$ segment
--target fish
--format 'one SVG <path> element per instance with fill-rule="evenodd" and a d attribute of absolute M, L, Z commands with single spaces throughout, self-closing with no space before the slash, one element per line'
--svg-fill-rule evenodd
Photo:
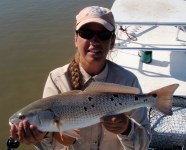
<path fill-rule="evenodd" d="M 15 124 L 14 125 L 18 124 L 21 120 L 28 119 L 29 123 L 37 126 L 38 130 L 42 131 L 53 132 L 60 132 L 68 135 L 72 137 L 79 138 L 77 132 L 72 129 L 78 129 L 86 127 L 100 122 L 102 117 L 124 113 L 137 108 L 144 107 L 154 107 L 166 115 L 172 115 L 172 100 L 173 94 L 179 85 L 178 84 L 174 84 L 163 87 L 146 94 L 141 94 L 138 88 L 120 85 L 119 84 L 100 82 L 93 82 L 84 90 L 74 90 L 60 94 L 40 99 L 35 101 L 24 107 L 9 118 L 9 125 Z"/>

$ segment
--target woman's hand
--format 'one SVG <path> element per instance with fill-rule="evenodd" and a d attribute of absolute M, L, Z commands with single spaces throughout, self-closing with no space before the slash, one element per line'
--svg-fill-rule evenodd
<path fill-rule="evenodd" d="M 100 119 L 103 121 L 101 121 L 105 128 L 109 131 L 115 134 L 119 134 L 128 135 L 131 129 L 131 122 L 129 118 L 124 114 L 121 114 L 117 115 L 107 116 Z"/>
<path fill-rule="evenodd" d="M 24 120 L 17 125 L 11 125 L 10 132 L 12 138 L 22 143 L 27 144 L 35 144 L 41 141 L 47 133 L 48 132 L 42 132 L 38 130 L 36 126 L 32 125 L 29 124 L 28 120 Z"/>

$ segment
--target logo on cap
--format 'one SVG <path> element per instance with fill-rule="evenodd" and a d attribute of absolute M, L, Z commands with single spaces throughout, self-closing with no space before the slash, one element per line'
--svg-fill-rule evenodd
<path fill-rule="evenodd" d="M 87 12 L 86 16 L 92 15 L 99 14 L 100 16 L 108 13 L 107 10 L 102 8 L 102 7 L 93 6 L 91 7 L 89 12 Z"/>

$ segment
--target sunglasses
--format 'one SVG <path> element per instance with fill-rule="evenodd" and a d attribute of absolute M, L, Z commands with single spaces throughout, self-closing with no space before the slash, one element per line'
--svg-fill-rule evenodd
<path fill-rule="evenodd" d="M 89 40 L 93 38 L 95 36 L 97 36 L 99 39 L 104 41 L 109 40 L 114 33 L 114 31 L 102 30 L 97 31 L 85 28 L 81 28 L 75 32 L 78 34 L 79 34 L 79 36 L 85 39 Z"/>

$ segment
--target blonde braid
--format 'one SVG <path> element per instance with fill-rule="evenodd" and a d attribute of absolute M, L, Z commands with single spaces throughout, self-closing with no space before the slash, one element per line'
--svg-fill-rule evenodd
<path fill-rule="evenodd" d="M 75 55 L 75 56 L 70 63 L 68 69 L 68 73 L 70 78 L 71 86 L 73 90 L 78 90 L 82 89 L 83 85 L 82 84 L 82 75 L 80 71 L 79 64 L 79 54 L 78 51 Z"/>

